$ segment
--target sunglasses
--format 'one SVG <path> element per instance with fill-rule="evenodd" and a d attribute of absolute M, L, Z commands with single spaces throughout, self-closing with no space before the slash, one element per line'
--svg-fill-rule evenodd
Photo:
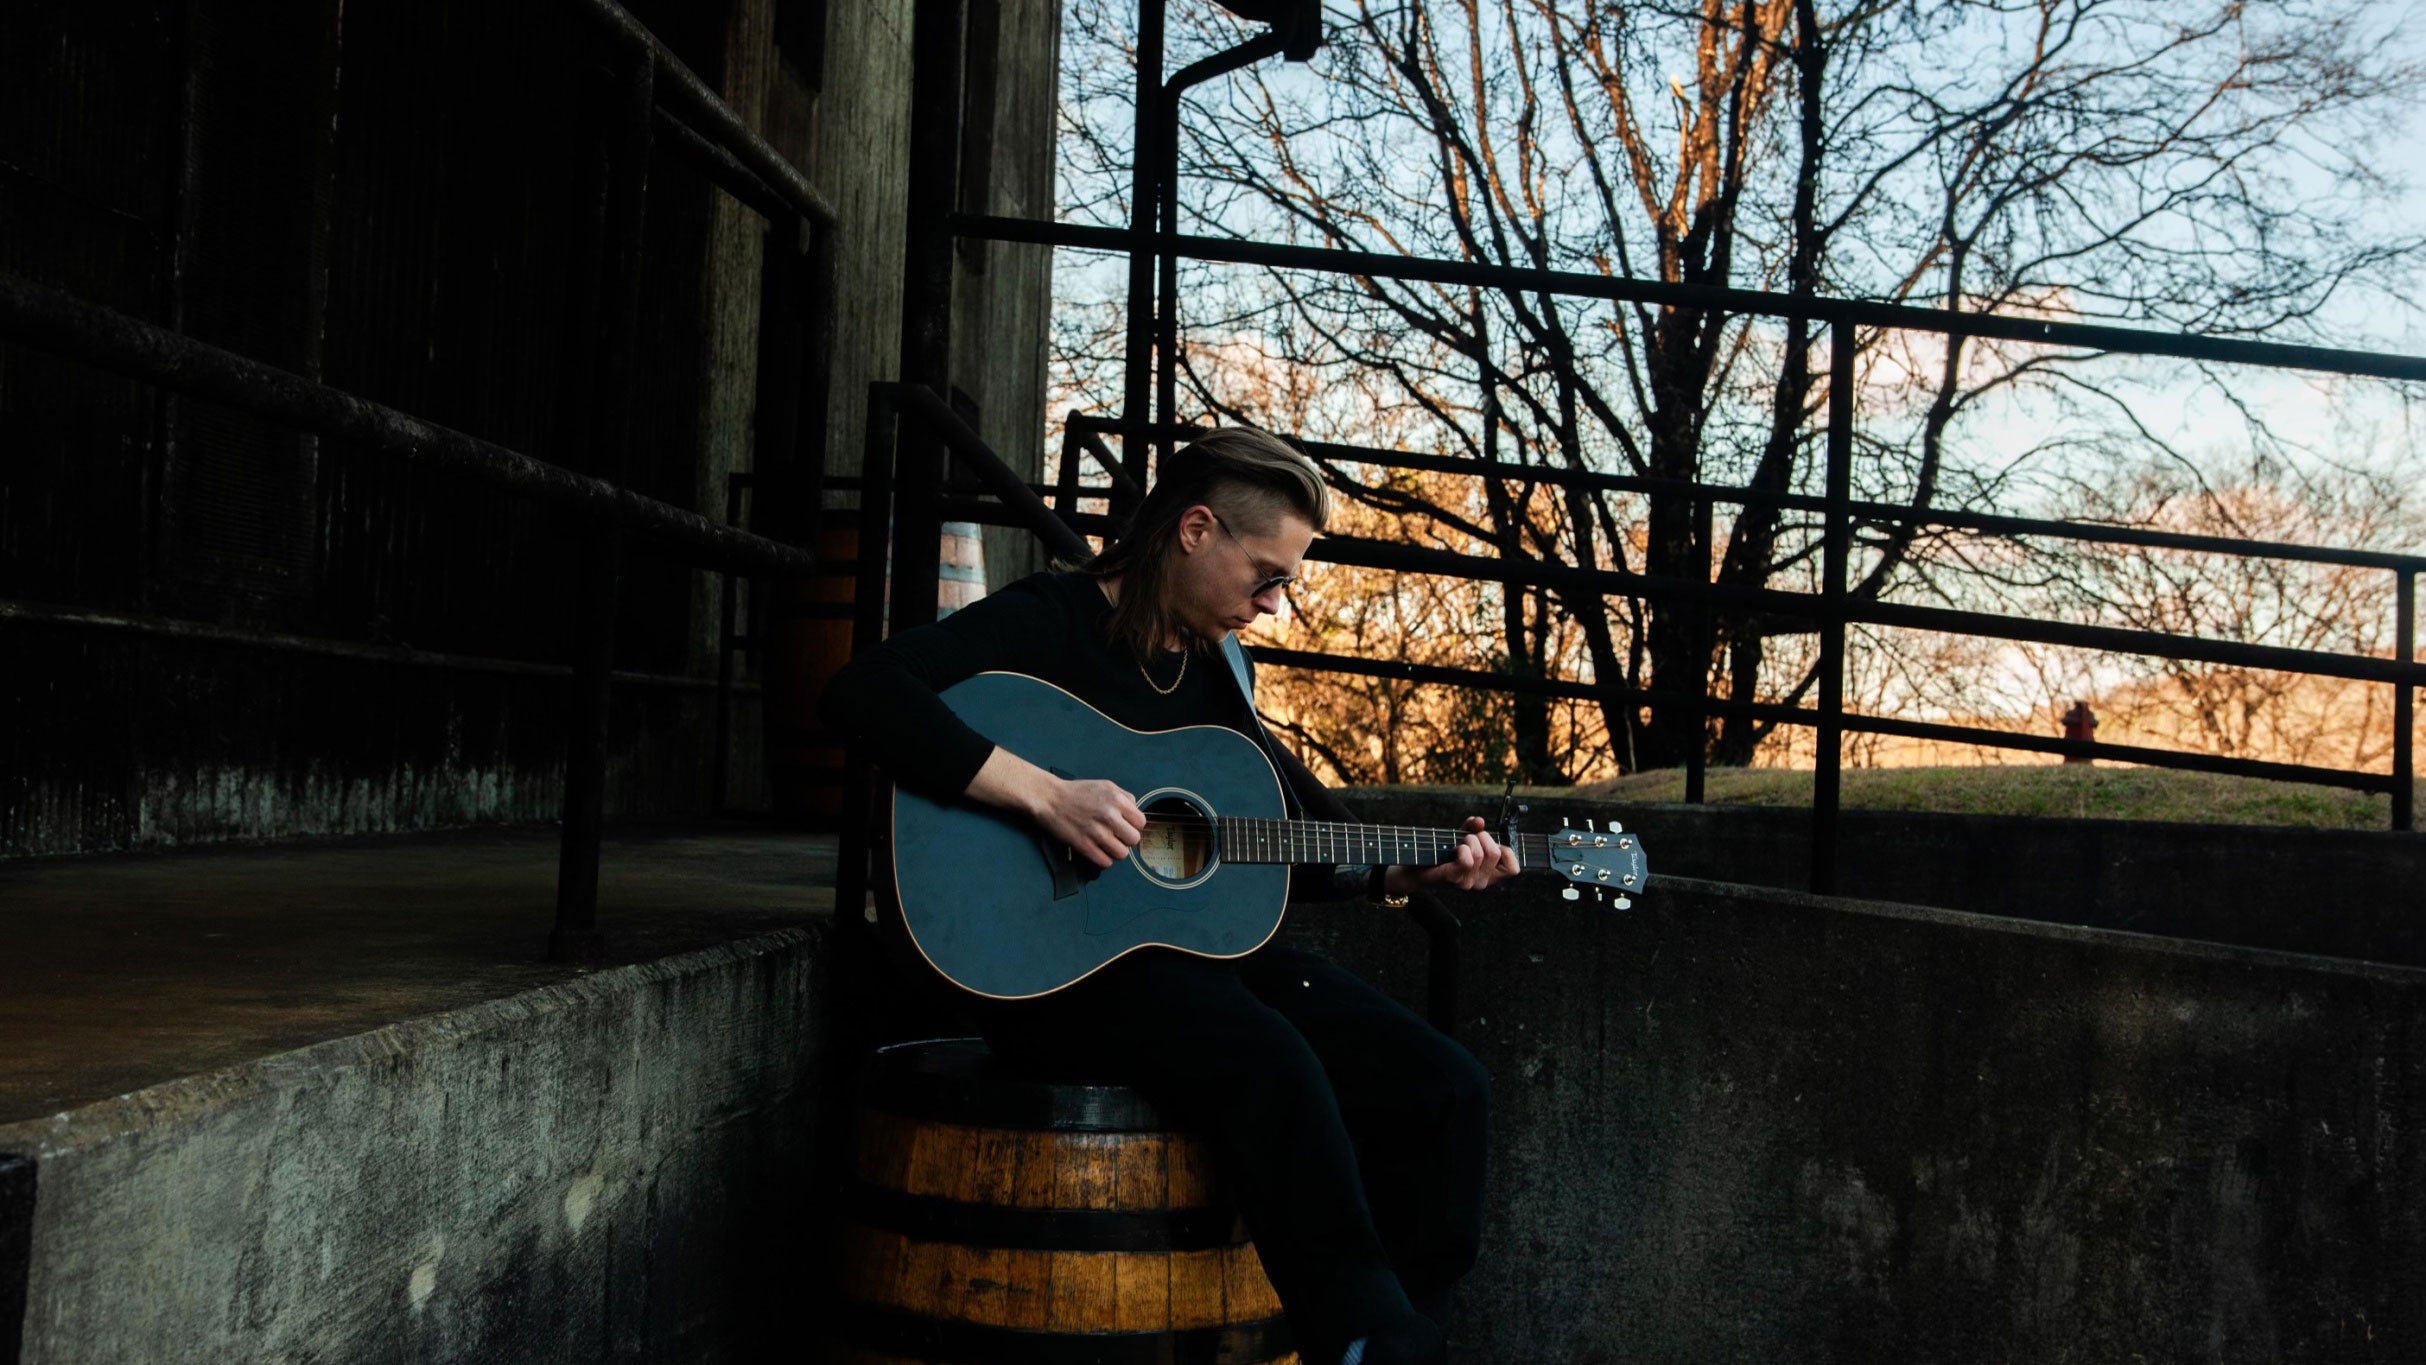
<path fill-rule="evenodd" d="M 1218 512 L 1211 515 L 1223 531 L 1248 557 L 1250 564 L 1258 573 L 1267 575 L 1257 582 L 1247 595 L 1252 599 L 1277 589 L 1285 589 L 1298 581 L 1296 574 L 1272 572 L 1270 566 L 1257 561 L 1255 555 L 1236 535 Z"/>

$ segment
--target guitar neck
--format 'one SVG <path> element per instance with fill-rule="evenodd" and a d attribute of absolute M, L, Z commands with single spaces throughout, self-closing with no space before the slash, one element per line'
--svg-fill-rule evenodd
<path fill-rule="evenodd" d="M 1376 864 L 1426 867 L 1451 862 L 1466 831 L 1222 816 L 1218 822 L 1223 859 L 1237 864 Z M 1530 871 L 1551 865 L 1554 843 L 1579 833 L 1587 840 L 1605 838 L 1613 843 L 1624 836 L 1561 830 L 1554 833 L 1519 833 L 1515 844 L 1521 869 Z"/>

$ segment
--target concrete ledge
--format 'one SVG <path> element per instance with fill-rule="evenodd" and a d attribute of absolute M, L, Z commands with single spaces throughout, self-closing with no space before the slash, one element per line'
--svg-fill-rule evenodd
<path fill-rule="evenodd" d="M 1481 1362 L 2417 1359 L 2426 1321 L 2413 1274 L 2426 1252 L 2426 970 L 1942 909 L 1833 899 L 1665 875 L 1629 914 L 1563 901 L 1542 878 L 1461 902 L 1460 1035 L 1495 1075 L 1493 1167 L 1484 1252 L 1457 1336 L 1462 1358 Z M 816 1114 L 839 1098 L 822 1018 L 834 985 L 875 986 L 827 960 L 849 937 L 815 921 L 548 984 L 0 1128 L 0 1148 L 40 1162 L 27 1246 L 22 1354 L 25 1361 L 797 1359 L 815 1339 Z M 1285 932 L 1421 1004 L 1424 937 L 1405 917 L 1318 908 L 1294 914 Z M 674 859 L 665 875 L 688 882 L 738 855 L 722 844 Z M 0 1311 L 6 1308 L 7 1186 L 0 1171 Z"/>
<path fill-rule="evenodd" d="M 2426 834 L 1848 810 L 1840 815 L 1839 890 L 1845 896 L 2426 967 Z M 1536 812 L 1619 820 L 1644 835 L 1654 873 L 1795 890 L 1809 886 L 1811 820 L 1808 810 L 1767 807 L 1597 802 L 1535 797 Z M 1366 818 L 1388 823 L 1437 824 L 1474 800 L 1401 787 L 1343 793 Z"/>
<path fill-rule="evenodd" d="M 814 1092 L 823 1071 L 817 1014 L 823 929 L 803 926 L 587 977 L 301 1049 L 0 1130 L 0 1146 L 38 1163 L 21 1350 L 24 1362 L 299 1360 L 355 1361 L 689 1359 L 777 1346 L 793 1329 L 766 1317 L 812 1249 L 805 1245 Z"/>

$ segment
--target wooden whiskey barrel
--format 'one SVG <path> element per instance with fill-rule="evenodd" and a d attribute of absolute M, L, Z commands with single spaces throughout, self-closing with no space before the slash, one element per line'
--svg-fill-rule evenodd
<path fill-rule="evenodd" d="M 1276 1294 L 1214 1178 L 1205 1142 L 1169 1126 L 1139 1094 L 1127 1088 L 1043 1080 L 1014 1072 L 974 1038 L 902 1044 L 879 1051 L 863 1081 L 840 1252 L 841 1306 L 835 1361 L 858 1365 L 952 1362 L 956 1365 L 1182 1365 L 1296 1361 Z"/>

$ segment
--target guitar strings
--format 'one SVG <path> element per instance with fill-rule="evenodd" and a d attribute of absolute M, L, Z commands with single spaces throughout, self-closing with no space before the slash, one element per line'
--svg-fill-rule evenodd
<path fill-rule="evenodd" d="M 1332 842 L 1356 844 L 1435 846 L 1444 852 L 1462 840 L 1466 831 L 1419 827 L 1379 826 L 1238 816 L 1207 817 L 1193 810 L 1185 813 L 1149 812 L 1146 817 L 1149 828 L 1156 826 L 1200 832 L 1211 826 L 1217 830 L 1223 822 L 1253 821 L 1282 827 L 1282 838 L 1297 842 Z M 1549 833 L 1521 832 L 1515 845 L 1521 858 L 1547 859 L 1555 850 Z"/>
<path fill-rule="evenodd" d="M 1407 827 L 1293 820 L 1273 817 L 1233 816 L 1206 817 L 1194 812 L 1183 814 L 1148 812 L 1146 817 L 1148 825 L 1167 825 L 1181 827 L 1198 827 L 1226 822 L 1254 822 L 1281 827 L 1299 836 L 1348 837 L 1374 837 L 1396 838 L 1408 835 L 1449 840 L 1462 839 L 1468 831 L 1429 827 Z M 1516 837 L 1528 843 L 1550 839 L 1547 832 L 1522 832 Z"/>

